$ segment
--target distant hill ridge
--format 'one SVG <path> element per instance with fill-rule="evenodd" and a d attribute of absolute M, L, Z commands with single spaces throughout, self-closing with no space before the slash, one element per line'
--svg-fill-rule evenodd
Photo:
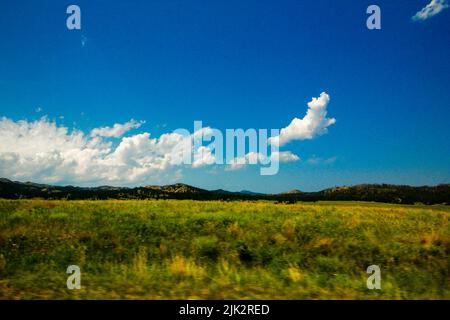
<path fill-rule="evenodd" d="M 403 185 L 377 184 L 364 184 L 352 186 L 342 186 L 330 188 L 316 192 L 303 192 L 299 190 L 294 190 L 277 194 L 267 194 L 257 193 L 245 190 L 238 192 L 233 192 L 221 189 L 215 190 L 207 190 L 180 183 L 170 185 L 156 186 L 151 185 L 133 188 L 105 186 L 93 187 L 55 186 L 30 182 L 17 182 L 4 178 L 0 178 L 0 198 L 11 199 L 29 199 L 33 198 L 79 200 L 84 199 L 184 199 L 207 200 L 269 200 L 292 203 L 299 201 L 370 201 L 409 204 L 419 203 L 430 204 L 450 204 L 450 184 L 443 184 L 435 186 L 422 186 L 418 187 Z"/>

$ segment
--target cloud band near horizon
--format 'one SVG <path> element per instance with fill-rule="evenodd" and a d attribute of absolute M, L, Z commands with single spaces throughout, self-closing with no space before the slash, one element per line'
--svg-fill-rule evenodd
<path fill-rule="evenodd" d="M 182 176 L 182 169 L 194 170 L 197 168 L 214 164 L 215 154 L 210 146 L 201 145 L 193 150 L 193 162 L 188 166 L 179 166 L 180 146 L 202 137 L 212 128 L 202 128 L 202 132 L 195 132 L 188 136 L 176 132 L 166 133 L 154 139 L 149 132 L 145 132 L 124 136 L 131 130 L 140 128 L 145 122 L 132 119 L 124 124 L 117 123 L 110 127 L 106 126 L 93 129 L 87 133 L 77 129 L 70 129 L 51 120 L 44 116 L 34 121 L 22 120 L 16 121 L 4 117 L 0 119 L 0 176 L 15 179 L 24 179 L 48 183 L 66 182 L 84 184 L 102 184 L 111 183 L 125 185 L 144 183 L 166 182 Z M 335 118 L 326 118 L 328 105 L 330 98 L 324 91 L 319 98 L 314 98 L 309 102 L 306 114 L 302 119 L 294 118 L 288 126 L 282 129 L 278 137 L 272 137 L 270 143 L 278 142 L 279 146 L 295 140 L 311 139 L 327 132 L 327 127 L 335 123 Z M 301 158 L 289 151 L 276 151 L 264 158 L 264 155 L 250 152 L 240 159 L 236 159 L 225 166 L 224 171 L 240 169 L 249 163 L 253 163 L 255 159 L 284 162 L 297 161 Z"/>

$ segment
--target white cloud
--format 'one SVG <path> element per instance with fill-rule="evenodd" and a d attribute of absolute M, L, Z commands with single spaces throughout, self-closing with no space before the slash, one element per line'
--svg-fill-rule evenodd
<path fill-rule="evenodd" d="M 209 148 L 204 146 L 200 146 L 197 150 L 194 155 L 194 160 L 192 164 L 192 167 L 196 168 L 201 167 L 206 165 L 210 165 L 214 164 L 216 159 L 214 155 L 212 154 L 212 150 Z"/>
<path fill-rule="evenodd" d="M 101 137 L 106 133 L 89 135 L 79 130 L 70 131 L 66 127 L 58 125 L 44 117 L 38 120 L 30 122 L 24 120 L 16 122 L 6 118 L 0 118 L 0 176 L 23 180 L 30 180 L 48 183 L 54 183 L 63 181 L 80 184 L 89 184 L 112 183 L 127 184 L 155 182 L 165 174 L 169 174 L 170 170 L 181 163 L 178 157 L 179 145 L 189 141 L 193 137 L 174 133 L 164 134 L 157 138 L 151 138 L 149 133 L 144 133 L 122 138 L 116 146 Z M 181 172 L 175 171 L 172 177 L 179 178 Z M 165 177 L 162 182 L 171 181 Z"/>
<path fill-rule="evenodd" d="M 337 121 L 333 118 L 327 118 L 327 107 L 331 97 L 326 92 L 322 92 L 319 98 L 313 98 L 308 104 L 307 112 L 303 119 L 294 118 L 288 126 L 281 129 L 279 136 L 270 138 L 269 143 L 277 144 L 281 146 L 293 140 L 300 140 L 313 139 L 315 136 L 323 134 L 327 132 L 327 127 L 335 123 Z"/>
<path fill-rule="evenodd" d="M 281 152 L 275 152 L 271 154 L 271 161 L 276 161 L 278 158 L 278 161 L 281 163 L 286 162 L 297 161 L 301 158 L 294 154 L 289 151 L 283 151 Z"/>
<path fill-rule="evenodd" d="M 259 161 L 262 161 L 265 157 L 260 153 L 253 152 L 249 152 L 244 156 L 235 158 L 230 161 L 226 170 L 236 170 L 244 168 L 247 164 L 255 163 Z"/>
<path fill-rule="evenodd" d="M 262 154 L 263 153 L 250 152 L 246 154 L 246 155 L 242 157 L 238 157 L 232 160 L 228 165 L 226 170 L 230 171 L 232 170 L 236 170 L 244 168 L 247 164 L 263 163 L 274 162 L 283 163 L 301 160 L 298 156 L 289 151 L 285 151 L 279 152 L 277 151 L 272 153 L 269 157 Z"/>
<path fill-rule="evenodd" d="M 129 184 L 166 183 L 179 179 L 182 175 L 181 169 L 188 167 L 196 168 L 213 164 L 215 160 L 211 148 L 199 145 L 191 155 L 190 148 L 194 140 L 203 138 L 200 133 L 206 134 L 212 130 L 208 126 L 191 134 L 171 133 L 162 134 L 159 138 L 152 138 L 150 134 L 146 132 L 122 138 L 115 144 L 108 140 L 109 137 L 119 137 L 131 128 L 136 127 L 141 123 L 133 120 L 123 125 L 116 124 L 112 128 L 106 127 L 92 130 L 90 135 L 75 129 L 71 131 L 66 127 L 59 125 L 45 117 L 35 121 L 30 122 L 23 120 L 17 122 L 3 117 L 0 121 L 0 177 L 5 177 L 21 180 L 29 180 L 47 183 L 68 182 L 76 184 L 92 185 L 105 184 Z M 183 158 L 186 154 L 186 149 L 190 159 L 193 158 L 191 165 L 183 166 Z"/>
<path fill-rule="evenodd" d="M 432 1 L 415 14 L 412 18 L 413 21 L 423 21 L 428 19 L 436 15 L 445 9 L 449 7 L 448 1 L 446 0 L 430 0 Z"/>
<path fill-rule="evenodd" d="M 91 136 L 93 137 L 97 136 L 106 137 L 111 137 L 118 138 L 122 137 L 125 133 L 133 129 L 139 128 L 144 122 L 143 121 L 139 122 L 133 119 L 128 122 L 121 124 L 117 123 L 112 127 L 108 127 L 94 128 L 91 132 Z"/>

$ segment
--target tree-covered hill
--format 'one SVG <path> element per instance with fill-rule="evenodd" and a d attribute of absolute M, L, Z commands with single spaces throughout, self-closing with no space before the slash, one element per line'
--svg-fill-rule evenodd
<path fill-rule="evenodd" d="M 344 186 L 331 188 L 316 192 L 302 192 L 298 190 L 277 194 L 261 194 L 248 191 L 232 192 L 220 189 L 210 191 L 180 183 L 162 186 L 147 186 L 131 188 L 106 186 L 92 187 L 58 186 L 28 182 L 23 183 L 0 178 L 0 198 L 11 199 L 26 199 L 33 198 L 79 200 L 84 199 L 183 199 L 206 200 L 269 200 L 292 203 L 299 201 L 370 201 L 390 203 L 412 204 L 416 203 L 431 204 L 450 204 L 450 184 L 444 184 L 436 186 L 422 186 L 418 187 L 403 185 L 375 184 L 364 184 L 352 186 Z"/>

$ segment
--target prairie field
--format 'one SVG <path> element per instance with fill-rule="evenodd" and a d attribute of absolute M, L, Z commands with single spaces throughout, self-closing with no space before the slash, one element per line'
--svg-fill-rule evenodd
<path fill-rule="evenodd" d="M 288 204 L 258 201 L 131 200 L 78 201 L 14 200 L 0 200 L 0 299 L 450 299 L 450 206 L 397 205 L 355 202 L 328 202 Z M 365 284 L 369 275 L 365 271 L 369 265 L 378 265 L 381 270 L 381 290 L 369 290 Z M 81 268 L 81 289 L 69 290 L 65 284 L 69 275 L 65 272 L 70 264 Z"/>

